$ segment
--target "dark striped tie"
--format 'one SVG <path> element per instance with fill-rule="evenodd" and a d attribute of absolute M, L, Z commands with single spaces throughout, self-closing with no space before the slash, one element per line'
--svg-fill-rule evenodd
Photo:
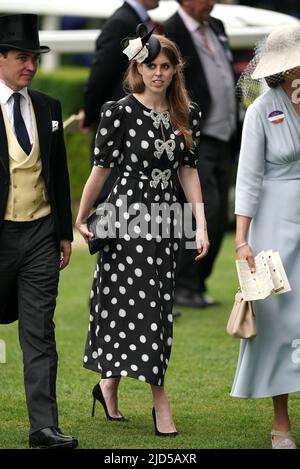
<path fill-rule="evenodd" d="M 31 151 L 31 147 L 32 147 L 26 127 L 25 123 L 22 116 L 20 107 L 20 103 L 21 93 L 13 93 L 14 102 L 13 109 L 14 123 L 15 133 L 18 141 L 20 145 L 26 154 L 29 155 Z"/>

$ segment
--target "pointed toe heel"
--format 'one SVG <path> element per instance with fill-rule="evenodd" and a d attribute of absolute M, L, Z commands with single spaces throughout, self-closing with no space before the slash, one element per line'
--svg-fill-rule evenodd
<path fill-rule="evenodd" d="M 103 408 L 104 409 L 107 420 L 121 422 L 125 422 L 129 421 L 124 416 L 118 417 L 113 417 L 109 415 L 106 403 L 99 383 L 97 383 L 94 387 L 92 391 L 93 400 L 92 413 L 92 417 L 94 417 L 96 400 L 99 401 Z"/>
<path fill-rule="evenodd" d="M 160 432 L 157 427 L 157 423 L 156 418 L 155 408 L 153 406 L 152 411 L 152 415 L 154 423 L 155 433 L 156 436 L 165 437 L 176 437 L 178 434 L 178 432 L 170 432 L 164 433 L 166 432 Z"/>

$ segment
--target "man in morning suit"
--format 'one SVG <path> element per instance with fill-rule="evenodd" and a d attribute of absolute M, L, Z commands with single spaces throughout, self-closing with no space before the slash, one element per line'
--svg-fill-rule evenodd
<path fill-rule="evenodd" d="M 199 263 L 194 262 L 194 251 L 185 249 L 185 238 L 181 245 L 181 254 L 178 268 L 174 303 L 197 307 L 205 307 L 218 303 L 206 295 L 206 281 L 212 271 L 213 265 L 220 248 L 222 240 L 226 230 L 228 203 L 228 196 L 233 160 L 234 162 L 237 115 L 237 108 L 235 96 L 235 86 L 231 55 L 223 23 L 210 15 L 216 0 L 177 0 L 179 4 L 179 10 L 165 22 L 165 34 L 178 45 L 185 61 L 185 76 L 186 86 L 191 99 L 199 105 L 202 115 L 200 122 L 201 130 L 198 167 L 204 199 L 210 246 L 209 254 Z"/>
<path fill-rule="evenodd" d="M 18 319 L 19 339 L 23 355 L 25 393 L 30 424 L 29 446 L 39 448 L 75 448 L 78 443 L 76 438 L 64 435 L 59 428 L 56 395 L 57 354 L 56 349 L 53 317 L 55 308 L 60 270 L 67 266 L 71 254 L 72 226 L 69 182 L 60 103 L 47 95 L 28 88 L 36 72 L 40 54 L 48 52 L 48 47 L 40 46 L 38 32 L 38 16 L 31 14 L 0 16 L 0 236 L 0 323 L 9 323 Z"/>

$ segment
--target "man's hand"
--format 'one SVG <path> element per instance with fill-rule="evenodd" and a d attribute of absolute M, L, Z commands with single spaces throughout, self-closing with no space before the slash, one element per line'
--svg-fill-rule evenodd
<path fill-rule="evenodd" d="M 69 263 L 70 258 L 71 256 L 72 248 L 71 241 L 69 240 L 61 240 L 60 243 L 60 250 L 61 254 L 60 263 L 60 270 L 63 270 Z"/>
<path fill-rule="evenodd" d="M 82 108 L 78 113 L 78 127 L 81 133 L 86 134 L 92 131 L 93 130 L 93 126 L 84 126 L 85 114 L 84 110 Z"/>

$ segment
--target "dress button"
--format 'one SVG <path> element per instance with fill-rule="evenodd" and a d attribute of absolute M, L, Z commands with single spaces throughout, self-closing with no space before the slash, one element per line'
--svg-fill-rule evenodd
<path fill-rule="evenodd" d="M 13 188 L 17 188 L 17 184 L 16 186 L 14 183 Z"/>
<path fill-rule="evenodd" d="M 16 218 L 18 216 L 15 214 L 14 213 L 13 218 Z"/>
<path fill-rule="evenodd" d="M 32 213 L 30 216 L 31 220 L 34 216 Z"/>

